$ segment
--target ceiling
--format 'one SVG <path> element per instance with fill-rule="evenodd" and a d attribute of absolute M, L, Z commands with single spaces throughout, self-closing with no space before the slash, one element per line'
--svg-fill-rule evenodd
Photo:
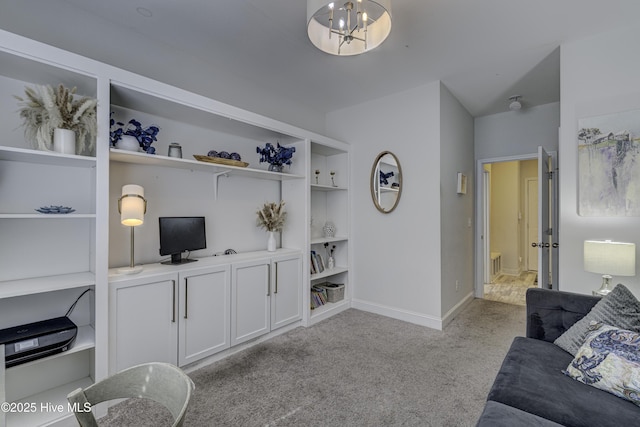
<path fill-rule="evenodd" d="M 522 95 L 523 108 L 559 101 L 560 45 L 619 27 L 636 25 L 640 14 L 640 0 L 392 0 L 393 24 L 390 37 L 376 50 L 354 57 L 336 57 L 321 52 L 312 45 L 306 35 L 306 1 L 299 0 L 0 0 L 0 28 L 68 50 L 216 98 L 214 85 L 206 81 L 211 76 L 227 78 L 239 87 L 261 87 L 261 93 L 270 93 L 320 113 L 336 110 L 435 81 L 441 80 L 474 117 L 506 111 L 510 95 Z"/>

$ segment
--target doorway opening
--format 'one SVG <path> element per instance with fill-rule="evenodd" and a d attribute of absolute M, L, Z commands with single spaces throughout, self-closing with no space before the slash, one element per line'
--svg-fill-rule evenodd
<path fill-rule="evenodd" d="M 557 242 L 557 217 L 555 200 L 557 179 L 552 180 L 555 170 L 553 158 L 540 147 L 538 154 L 504 158 L 482 160 L 478 162 L 477 177 L 476 236 L 476 297 L 525 306 L 525 296 L 527 288 L 542 286 L 557 289 L 557 285 L 552 286 L 558 268 L 551 269 L 551 265 L 557 265 L 557 249 L 557 244 L 550 242 Z"/>
<path fill-rule="evenodd" d="M 483 204 L 487 207 L 483 235 L 487 241 L 488 263 L 484 266 L 483 295 L 485 299 L 524 306 L 526 289 L 530 287 L 537 287 L 538 259 L 538 251 L 531 247 L 530 242 L 537 241 L 538 227 L 538 160 L 536 159 L 514 160 L 488 163 L 484 164 L 483 176 L 486 182 Z"/>

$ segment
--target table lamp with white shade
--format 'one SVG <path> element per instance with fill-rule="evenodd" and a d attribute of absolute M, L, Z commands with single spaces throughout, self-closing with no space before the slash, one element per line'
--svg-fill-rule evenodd
<path fill-rule="evenodd" d="M 118 272 L 125 274 L 135 274 L 143 270 L 142 266 L 134 266 L 134 227 L 144 224 L 144 215 L 146 212 L 147 202 L 144 196 L 144 189 L 141 185 L 130 184 L 122 186 L 122 195 L 118 200 L 118 209 L 121 216 L 121 224 L 131 227 L 130 248 L 130 263 L 129 267 L 118 268 Z"/>
<path fill-rule="evenodd" d="M 592 293 L 599 295 L 605 295 L 613 290 L 613 286 L 611 282 L 612 276 L 635 276 L 635 244 L 631 243 L 615 242 L 608 240 L 602 241 L 586 240 L 584 243 L 584 270 L 590 272 L 602 274 L 602 284 L 600 288 Z"/>

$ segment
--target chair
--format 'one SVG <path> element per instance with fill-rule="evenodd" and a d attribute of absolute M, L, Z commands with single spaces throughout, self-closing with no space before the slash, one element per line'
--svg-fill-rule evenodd
<path fill-rule="evenodd" d="M 146 363 L 126 369 L 107 378 L 83 389 L 79 388 L 68 394 L 67 399 L 73 407 L 75 416 L 81 427 L 97 427 L 98 425 L 92 411 L 82 412 L 86 404 L 94 405 L 108 400 L 135 397 L 150 399 L 163 405 L 170 411 L 174 419 L 173 427 L 178 427 L 182 426 L 187 409 L 194 387 L 192 380 L 179 368 L 167 363 Z"/>

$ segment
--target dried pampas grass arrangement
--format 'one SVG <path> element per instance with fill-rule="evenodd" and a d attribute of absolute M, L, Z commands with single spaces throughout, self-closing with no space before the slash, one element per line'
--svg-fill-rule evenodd
<path fill-rule="evenodd" d="M 37 85 L 33 88 L 25 87 L 25 98 L 15 96 L 20 102 L 19 114 L 23 121 L 25 138 L 40 150 L 51 150 L 54 128 L 70 129 L 76 133 L 76 153 L 87 151 L 94 154 L 97 131 L 96 109 L 97 100 L 89 97 L 75 98 L 76 88 L 68 89 L 61 84 L 55 89 L 49 85 Z"/>
<path fill-rule="evenodd" d="M 278 205 L 275 202 L 265 203 L 261 209 L 257 211 L 257 220 L 256 222 L 257 226 L 271 232 L 280 231 L 283 229 L 287 213 L 284 209 L 285 201 L 281 201 Z"/>

